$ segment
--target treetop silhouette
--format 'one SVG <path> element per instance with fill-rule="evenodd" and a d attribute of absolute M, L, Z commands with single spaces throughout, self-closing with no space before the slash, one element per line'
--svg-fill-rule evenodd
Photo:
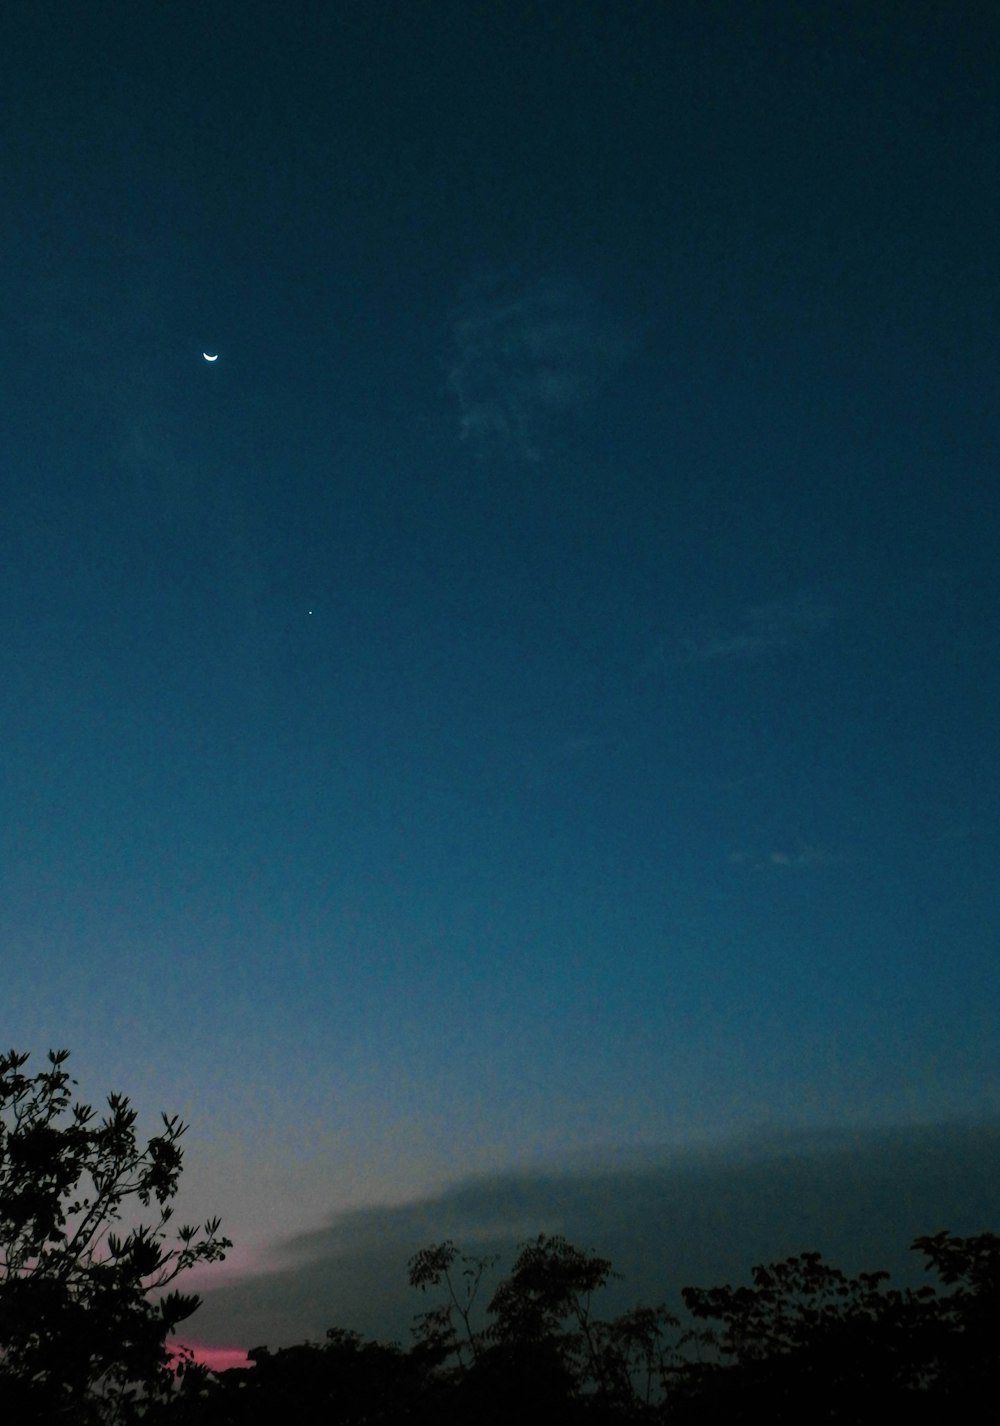
<path fill-rule="evenodd" d="M 29 1055 L 12 1050 L 0 1056 L 0 1405 L 8 1406 L 10 1420 L 81 1423 L 131 1420 L 139 1402 L 171 1390 L 175 1381 L 165 1340 L 199 1305 L 198 1297 L 164 1289 L 195 1263 L 221 1260 L 230 1245 L 215 1218 L 199 1228 L 183 1224 L 169 1240 L 167 1231 L 182 1164 L 180 1140 L 187 1126 L 164 1113 L 162 1131 L 143 1143 L 137 1138 L 136 1112 L 125 1095 L 110 1093 L 104 1115 L 71 1097 L 76 1084 L 65 1068 L 68 1050 L 48 1051 L 48 1068 L 32 1076 L 24 1072 Z M 149 1222 L 132 1222 L 134 1206 L 153 1212 Z"/>

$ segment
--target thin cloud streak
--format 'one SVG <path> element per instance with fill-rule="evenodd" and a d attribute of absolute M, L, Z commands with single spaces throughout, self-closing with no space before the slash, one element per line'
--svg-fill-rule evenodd
<path fill-rule="evenodd" d="M 690 636 L 684 639 L 684 650 L 689 660 L 701 662 L 747 662 L 800 647 L 817 635 L 825 631 L 841 617 L 841 610 L 834 604 L 804 592 L 788 599 L 747 607 L 733 627 Z"/>
<path fill-rule="evenodd" d="M 805 843 L 794 850 L 774 849 L 763 855 L 742 850 L 733 851 L 728 857 L 730 864 L 748 866 L 755 870 L 813 867 L 826 867 L 842 865 L 844 858 L 823 848 Z"/>

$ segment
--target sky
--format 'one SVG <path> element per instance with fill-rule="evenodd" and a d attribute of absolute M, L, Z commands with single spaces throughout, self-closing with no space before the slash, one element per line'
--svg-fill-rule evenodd
<path fill-rule="evenodd" d="M 599 1223 L 592 1175 L 612 1198 L 640 1162 L 671 1174 L 710 1146 L 716 1168 L 817 1157 L 817 1134 L 881 1162 L 902 1134 L 929 1135 L 952 1164 L 950 1211 L 998 1201 L 972 1184 L 970 1134 L 994 1145 L 1000 1105 L 996 738 L 1000 247 L 1000 14 L 993 5 L 657 0 L 132 1 L 81 6 L 34 0 L 0 21 L 4 122 L 0 492 L 0 1035 L 21 1050 L 68 1046 L 84 1098 L 125 1090 L 154 1132 L 161 1108 L 189 1120 L 181 1217 L 220 1215 L 235 1247 L 217 1282 L 211 1341 L 242 1348 L 239 1290 L 261 1303 L 300 1266 L 363 1250 L 377 1221 L 389 1236 L 439 1228 L 456 1193 L 490 1195 L 509 1235 Z M 288 1298 L 251 1324 L 274 1345 L 333 1324 Z M 628 1254 L 663 1227 L 637 1205 Z M 900 1211 L 901 1240 L 935 1228 Z"/>

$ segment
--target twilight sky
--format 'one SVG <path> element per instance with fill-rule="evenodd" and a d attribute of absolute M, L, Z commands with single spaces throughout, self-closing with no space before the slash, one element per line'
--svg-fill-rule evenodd
<path fill-rule="evenodd" d="M 0 571 L 0 938 L 3 1041 L 36 1052 L 66 1044 L 87 1097 L 122 1088 L 147 1115 L 177 1110 L 191 1121 L 182 1217 L 220 1213 L 237 1246 L 228 1273 L 264 1265 L 278 1240 L 476 1181 L 766 1134 L 978 1122 L 998 1113 L 997 542 L 1000 391 L 1000 11 L 989 5 L 680 0 L 241 0 L 31 1 L 0 24 L 4 218 Z"/>

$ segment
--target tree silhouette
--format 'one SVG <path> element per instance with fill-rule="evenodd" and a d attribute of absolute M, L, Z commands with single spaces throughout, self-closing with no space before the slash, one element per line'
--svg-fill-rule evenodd
<path fill-rule="evenodd" d="M 913 1242 L 950 1292 L 940 1294 L 933 1285 L 902 1289 L 889 1286 L 887 1272 L 868 1272 L 851 1279 L 813 1252 L 753 1269 L 753 1287 L 684 1288 L 683 1299 L 695 1318 L 720 1325 L 695 1335 L 716 1357 L 692 1365 L 681 1376 L 689 1412 L 678 1412 L 678 1421 L 752 1421 L 764 1412 L 772 1422 L 831 1421 L 862 1424 L 898 1417 L 913 1422 L 973 1419 L 975 1406 L 996 1383 L 1000 1352 L 997 1329 L 1000 1300 L 1000 1239 L 990 1233 L 963 1239 L 945 1232 Z"/>
<path fill-rule="evenodd" d="M 472 1315 L 484 1274 L 498 1262 L 495 1256 L 473 1257 L 460 1253 L 451 1240 L 420 1250 L 408 1263 L 409 1284 L 424 1292 L 430 1287 L 445 1287 L 445 1301 L 418 1315 L 413 1333 L 426 1353 L 442 1364 L 453 1353 L 461 1371 L 467 1366 L 467 1356 L 474 1361 L 479 1355 L 482 1340 L 473 1325 Z M 456 1326 L 456 1316 L 461 1327 Z"/>
<path fill-rule="evenodd" d="M 169 1393 L 174 1381 L 165 1339 L 199 1304 L 199 1298 L 172 1291 L 150 1299 L 194 1263 L 220 1260 L 231 1243 L 220 1235 L 218 1218 L 199 1228 L 181 1226 L 171 1246 L 166 1233 L 183 1159 L 179 1141 L 187 1126 L 163 1114 L 163 1131 L 141 1145 L 136 1136 L 136 1114 L 125 1095 L 110 1094 L 103 1118 L 87 1103 L 70 1103 L 75 1082 L 64 1068 L 69 1051 L 49 1051 L 47 1069 L 31 1077 L 23 1072 L 29 1055 L 13 1051 L 0 1057 L 0 1415 L 20 1423 L 126 1422 L 136 1417 L 142 1400 Z M 132 1223 L 133 1204 L 154 1212 L 152 1223 Z M 114 1230 L 129 1209 L 126 1231 Z"/>
<path fill-rule="evenodd" d="M 255 1366 L 222 1372 L 213 1389 L 199 1401 L 187 1402 L 182 1397 L 172 1403 L 167 1421 L 210 1426 L 233 1422 L 243 1426 L 274 1426 L 274 1422 L 321 1423 L 325 1426 L 388 1426 L 411 1420 L 427 1394 L 427 1376 L 424 1361 L 395 1345 L 365 1340 L 355 1332 L 331 1327 L 323 1344 L 305 1342 L 273 1351 L 257 1346 L 248 1353 Z"/>
<path fill-rule="evenodd" d="M 753 1268 L 752 1285 L 682 1289 L 695 1326 L 686 1330 L 666 1308 L 638 1306 L 609 1321 L 594 1315 L 594 1298 L 613 1276 L 608 1260 L 578 1250 L 561 1237 L 541 1235 L 523 1244 L 477 1320 L 476 1307 L 495 1258 L 466 1256 L 449 1240 L 418 1252 L 409 1263 L 410 1283 L 424 1292 L 436 1289 L 442 1299 L 417 1317 L 413 1349 L 363 1340 L 354 1333 L 331 1328 L 324 1343 L 250 1352 L 257 1366 L 225 1373 L 206 1390 L 176 1397 L 166 1416 L 171 1426 L 270 1426 L 278 1418 L 343 1426 L 504 1426 L 523 1417 L 558 1426 L 718 1426 L 765 1419 L 780 1426 L 823 1421 L 869 1426 L 896 1418 L 923 1425 L 980 1419 L 1000 1370 L 1000 1239 L 989 1233 L 963 1239 L 944 1232 L 914 1242 L 944 1287 L 894 1288 L 883 1271 L 851 1278 L 813 1252 Z"/>
<path fill-rule="evenodd" d="M 493 1290 L 481 1327 L 474 1326 L 471 1315 L 485 1274 L 498 1260 L 463 1256 L 450 1240 L 423 1250 L 409 1262 L 411 1286 L 443 1288 L 443 1301 L 418 1317 L 415 1332 L 419 1348 L 436 1353 L 439 1383 L 447 1388 L 437 1406 L 438 1419 L 507 1421 L 522 1412 L 540 1413 L 550 1422 L 629 1420 L 649 1411 L 662 1392 L 669 1354 L 664 1333 L 678 1323 L 664 1308 L 636 1308 L 609 1322 L 594 1316 L 594 1298 L 613 1276 L 611 1261 L 576 1248 L 560 1236 L 541 1235 L 521 1244 L 510 1272 Z"/>

